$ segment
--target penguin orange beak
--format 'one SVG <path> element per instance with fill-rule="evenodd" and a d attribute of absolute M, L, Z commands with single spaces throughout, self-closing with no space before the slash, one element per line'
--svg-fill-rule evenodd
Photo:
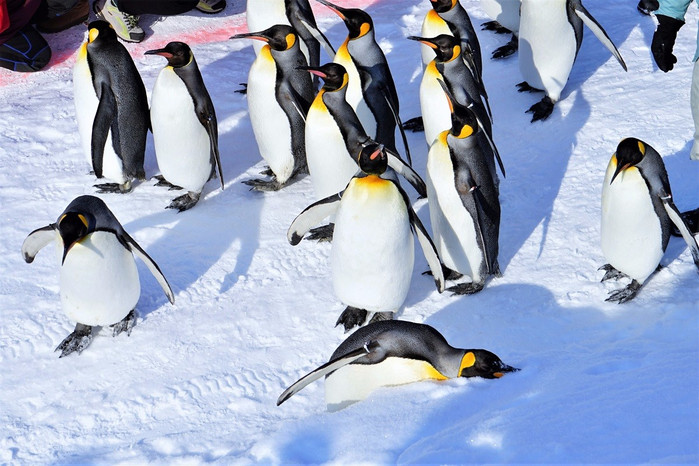
<path fill-rule="evenodd" d="M 343 11 L 344 9 L 327 1 L 328 0 L 315 0 L 322 4 L 326 6 L 335 12 L 341 19 L 346 20 L 346 16 Z"/>
<path fill-rule="evenodd" d="M 615 178 L 623 171 L 627 169 L 632 164 L 628 163 L 622 166 L 617 166 L 617 168 L 610 181 L 610 185 L 614 182 Z"/>
<path fill-rule="evenodd" d="M 408 36 L 407 39 L 417 41 L 422 43 L 434 49 L 437 49 L 437 45 L 430 41 L 430 39 L 416 36 Z"/>
<path fill-rule="evenodd" d="M 230 37 L 230 39 L 240 39 L 245 38 L 258 40 L 266 42 L 269 42 L 270 38 L 265 36 L 260 32 L 250 32 L 248 33 L 243 33 L 235 35 Z"/>
<path fill-rule="evenodd" d="M 143 53 L 146 55 L 159 55 L 164 57 L 169 60 L 173 57 L 173 54 L 164 49 L 156 49 L 152 50 L 149 50 Z"/>
<path fill-rule="evenodd" d="M 384 145 L 382 144 L 380 144 L 377 148 L 370 156 L 370 160 L 375 160 L 381 153 L 384 149 Z"/>
<path fill-rule="evenodd" d="M 300 66 L 295 68 L 298 70 L 301 70 L 310 72 L 312 74 L 320 77 L 324 79 L 327 78 L 327 74 L 323 72 L 320 68 L 308 66 Z"/>

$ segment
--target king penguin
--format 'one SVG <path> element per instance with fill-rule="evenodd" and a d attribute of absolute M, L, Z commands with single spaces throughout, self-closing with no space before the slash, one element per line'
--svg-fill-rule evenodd
<path fill-rule="evenodd" d="M 277 191 L 298 175 L 307 171 L 305 148 L 305 118 L 315 94 L 311 78 L 308 73 L 299 71 L 299 67 L 307 66 L 307 62 L 300 50 L 298 36 L 292 27 L 287 25 L 275 25 L 263 31 L 234 35 L 231 39 L 248 38 L 267 42 L 249 70 L 247 95 L 250 118 L 261 156 L 269 165 L 272 175 L 272 180 L 253 179 L 243 182 L 253 189 L 261 191 Z"/>
<path fill-rule="evenodd" d="M 625 288 L 612 292 L 606 300 L 621 303 L 634 299 L 646 280 L 657 268 L 667 246 L 673 223 L 689 246 L 695 264 L 699 270 L 699 246 L 681 216 L 674 203 L 666 170 L 660 155 L 653 147 L 635 138 L 627 138 L 620 142 L 608 165 L 603 184 L 602 195 L 601 243 L 603 254 L 609 263 L 600 268 L 606 271 L 602 281 L 631 277 L 631 283 Z"/>
<path fill-rule="evenodd" d="M 471 109 L 457 103 L 441 80 L 451 111 L 452 126 L 450 130 L 442 132 L 432 145 L 428 153 L 427 166 L 427 182 L 429 209 L 434 242 L 443 262 L 445 279 L 457 279 L 464 275 L 468 275 L 472 281 L 451 286 L 447 289 L 456 294 L 472 294 L 482 290 L 488 276 L 500 276 L 498 261 L 500 215 L 499 191 L 492 172 L 495 168 L 489 163 L 493 156 L 483 150 L 477 139 L 479 128 L 475 114 Z"/>
<path fill-rule="evenodd" d="M 467 12 L 458 0 L 430 0 L 433 9 L 442 20 L 445 21 L 452 35 L 453 35 L 461 40 L 463 48 L 471 50 L 479 78 L 482 76 L 482 61 L 480 44 L 474 28 Z M 432 35 L 424 34 L 428 31 L 423 31 L 423 37 L 431 37 L 447 32 L 435 30 L 436 34 Z"/>
<path fill-rule="evenodd" d="M 159 184 L 171 187 L 187 189 L 187 193 L 174 199 L 168 207 L 177 209 L 181 212 L 193 207 L 198 202 L 204 185 L 217 170 L 222 190 L 224 186 L 219 153 L 217 121 L 214 107 L 190 47 L 183 42 L 170 42 L 164 48 L 146 51 L 150 55 L 161 55 L 167 59 L 168 64 L 159 74 L 153 89 L 150 110 L 156 156 L 162 175 Z"/>
<path fill-rule="evenodd" d="M 140 283 L 134 258 L 134 254 L 142 260 L 161 286 L 170 302 L 174 304 L 174 293 L 158 266 L 125 230 L 103 201 L 95 196 L 83 195 L 73 200 L 58 218 L 56 222 L 31 232 L 22 244 L 22 253 L 26 262 L 31 263 L 40 249 L 55 240 L 60 265 L 60 295 L 62 307 L 69 319 L 77 322 L 76 329 L 57 346 L 56 351 L 60 350 L 63 357 L 75 351 L 82 352 L 92 341 L 93 326 L 111 325 L 114 337 L 124 331 L 129 335 L 136 322 L 135 307 L 140 297 Z"/>
<path fill-rule="evenodd" d="M 532 121 L 543 120 L 549 117 L 553 110 L 554 104 L 560 99 L 561 93 L 567 81 L 583 39 L 583 23 L 589 27 L 595 35 L 612 53 L 626 72 L 627 67 L 621 55 L 603 28 L 590 14 L 582 4 L 581 0 L 522 0 L 519 36 L 519 68 L 525 81 L 518 85 L 520 92 L 543 90 L 546 94 L 542 100 L 526 111 L 533 114 Z"/>
<path fill-rule="evenodd" d="M 147 132 L 150 124 L 146 90 L 136 67 L 126 48 L 118 41 L 116 33 L 109 23 L 102 21 L 93 21 L 88 25 L 88 41 L 81 46 L 73 72 L 76 113 L 83 150 L 89 150 L 91 164 L 97 179 L 106 178 L 116 182 L 94 185 L 102 192 L 130 192 L 134 179 L 145 180 L 144 160 Z"/>
<path fill-rule="evenodd" d="M 331 264 L 333 288 L 338 299 L 348 306 L 339 318 L 336 325 L 343 324 L 346 331 L 365 322 L 368 311 L 375 313 L 374 320 L 390 318 L 402 305 L 410 287 L 414 261 L 413 231 L 417 237 L 432 273 L 439 293 L 445 288 L 441 264 L 434 245 L 423 225 L 411 207 L 408 197 L 395 180 L 382 178 L 388 166 L 388 158 L 382 145 L 373 142 L 361 148 L 357 161 L 362 172 L 353 178 L 344 191 L 319 201 L 306 208 L 292 223 L 286 236 L 292 245 L 297 245 L 310 228 L 332 214 L 336 214 L 335 226 L 331 254 Z"/>
<path fill-rule="evenodd" d="M 460 377 L 480 377 L 488 379 L 495 379 L 520 369 L 505 364 L 495 353 L 482 349 L 462 349 L 451 346 L 440 332 L 429 325 L 395 320 L 371 323 L 350 335 L 332 354 L 329 361 L 297 381 L 284 391 L 277 400 L 277 407 L 313 381 L 325 376 L 325 401 L 329 411 L 336 411 L 356 402 L 366 399 L 376 388 L 387 387 L 428 380 L 445 380 Z"/>

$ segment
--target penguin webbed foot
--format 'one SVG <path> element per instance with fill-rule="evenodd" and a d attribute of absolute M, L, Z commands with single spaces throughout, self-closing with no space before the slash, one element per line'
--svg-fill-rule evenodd
<path fill-rule="evenodd" d="M 310 229 L 309 233 L 306 237 L 306 240 L 321 242 L 328 242 L 332 241 L 333 237 L 334 229 L 334 223 L 330 223 L 326 225 Z"/>
<path fill-rule="evenodd" d="M 259 172 L 260 175 L 267 176 L 274 176 L 274 173 L 270 167 L 266 167 L 265 169 Z"/>
<path fill-rule="evenodd" d="M 165 208 L 170 209 L 177 209 L 179 213 L 185 211 L 195 206 L 198 202 L 200 198 L 201 193 L 189 192 L 188 193 L 178 197 L 172 200 L 170 204 Z"/>
<path fill-rule="evenodd" d="M 420 115 L 419 117 L 415 117 L 408 120 L 404 122 L 401 126 L 403 130 L 414 132 L 424 132 L 424 124 L 423 119 Z"/>
<path fill-rule="evenodd" d="M 271 192 L 280 190 L 285 185 L 281 183 L 275 177 L 271 180 L 257 179 L 252 179 L 243 181 L 242 183 L 250 187 L 250 191 Z"/>
<path fill-rule="evenodd" d="M 85 325 L 78 323 L 73 332 L 66 337 L 56 348 L 53 352 L 61 350 L 60 358 L 64 357 L 76 351 L 79 355 L 83 350 L 89 346 L 93 338 L 91 326 Z"/>
<path fill-rule="evenodd" d="M 344 327 L 346 333 L 350 331 L 353 327 L 362 325 L 365 323 L 367 316 L 367 311 L 363 309 L 356 308 L 349 305 L 341 314 L 336 323 L 335 326 L 342 324 Z"/>
<path fill-rule="evenodd" d="M 443 275 L 445 280 L 455 280 L 460 279 L 464 275 L 452 269 L 451 269 L 443 264 L 441 264 Z M 422 275 L 433 276 L 432 270 L 428 270 L 422 273 Z"/>
<path fill-rule="evenodd" d="M 110 325 L 110 328 L 112 328 L 112 336 L 115 337 L 124 332 L 126 332 L 127 336 L 130 336 L 132 329 L 136 325 L 137 315 L 134 309 L 129 312 L 126 317 L 119 322 L 115 324 Z"/>
<path fill-rule="evenodd" d="M 529 93 L 543 92 L 542 90 L 534 88 L 525 81 L 521 82 L 516 85 L 518 92 L 531 92 Z"/>
<path fill-rule="evenodd" d="M 611 302 L 616 302 L 619 304 L 621 304 L 631 300 L 637 295 L 642 286 L 637 280 L 633 280 L 630 284 L 624 288 L 610 293 L 609 297 L 604 301 Z"/>
<path fill-rule="evenodd" d="M 108 183 L 98 184 L 92 185 L 98 190 L 97 192 L 101 194 L 110 193 L 124 194 L 129 193 L 132 189 L 132 184 L 129 182 L 123 184 L 113 183 Z"/>
<path fill-rule="evenodd" d="M 535 104 L 530 107 L 525 113 L 532 113 L 533 115 L 531 122 L 547 119 L 553 111 L 554 107 L 554 102 L 547 96 L 542 99 L 542 100 Z"/>
<path fill-rule="evenodd" d="M 233 92 L 245 95 L 247 94 L 247 83 L 239 83 L 240 86 L 242 86 L 241 89 L 236 90 Z"/>
<path fill-rule="evenodd" d="M 495 32 L 497 34 L 505 34 L 513 32 L 503 26 L 497 21 L 488 21 L 482 24 L 481 30 L 486 30 Z"/>
<path fill-rule="evenodd" d="M 160 187 L 167 187 L 169 191 L 176 190 L 180 190 L 185 189 L 181 187 L 173 184 L 169 182 L 161 175 L 157 175 L 154 177 L 157 181 L 158 180 L 155 185 L 155 186 Z"/>
<path fill-rule="evenodd" d="M 614 268 L 611 264 L 606 264 L 602 266 L 597 270 L 603 270 L 606 272 L 600 282 L 604 282 L 611 279 L 616 280 L 627 277 L 627 275 Z"/>
<path fill-rule="evenodd" d="M 369 322 L 369 324 L 376 322 L 385 321 L 394 319 L 394 312 L 390 311 L 385 311 L 387 312 L 376 312 L 372 317 Z"/>
<path fill-rule="evenodd" d="M 518 49 L 518 42 L 514 35 L 512 40 L 503 46 L 496 48 L 492 54 L 492 59 L 498 59 L 507 57 L 514 54 Z"/>
<path fill-rule="evenodd" d="M 469 295 L 477 293 L 484 289 L 485 283 L 479 283 L 471 282 L 469 283 L 462 283 L 446 288 L 446 290 L 451 292 L 453 296 L 454 295 Z"/>

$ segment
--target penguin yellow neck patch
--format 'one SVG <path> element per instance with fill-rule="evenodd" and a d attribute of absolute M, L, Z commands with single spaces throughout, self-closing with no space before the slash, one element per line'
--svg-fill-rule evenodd
<path fill-rule="evenodd" d="M 469 125 L 464 125 L 461 130 L 457 137 L 460 139 L 463 139 L 468 137 L 472 135 L 474 131 L 473 129 L 474 128 Z"/>
<path fill-rule="evenodd" d="M 371 27 L 369 23 L 363 23 L 360 27 L 360 33 L 358 37 L 361 37 L 367 34 L 371 29 Z"/>
<path fill-rule="evenodd" d="M 325 111 L 327 107 L 326 106 L 323 100 L 323 96 L 325 92 L 325 90 L 321 89 L 316 96 L 313 102 L 312 103 L 311 107 L 317 110 Z"/>
<path fill-rule="evenodd" d="M 93 28 L 89 30 L 88 38 L 88 42 L 92 42 L 98 37 L 99 33 L 99 31 L 95 28 Z"/>
<path fill-rule="evenodd" d="M 646 149 L 644 143 L 640 141 L 638 141 L 638 147 L 641 153 L 641 154 L 645 156 Z"/>
<path fill-rule="evenodd" d="M 286 39 L 287 46 L 286 50 L 288 50 L 292 48 L 296 42 L 296 36 L 293 34 L 287 34 Z"/>

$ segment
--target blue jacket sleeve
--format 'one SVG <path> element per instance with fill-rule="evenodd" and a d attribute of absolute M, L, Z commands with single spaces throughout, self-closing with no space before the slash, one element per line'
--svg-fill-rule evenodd
<path fill-rule="evenodd" d="M 693 0 L 659 0 L 660 8 L 654 13 L 657 15 L 663 15 L 671 17 L 679 20 L 684 22 L 685 15 L 690 4 Z"/>

